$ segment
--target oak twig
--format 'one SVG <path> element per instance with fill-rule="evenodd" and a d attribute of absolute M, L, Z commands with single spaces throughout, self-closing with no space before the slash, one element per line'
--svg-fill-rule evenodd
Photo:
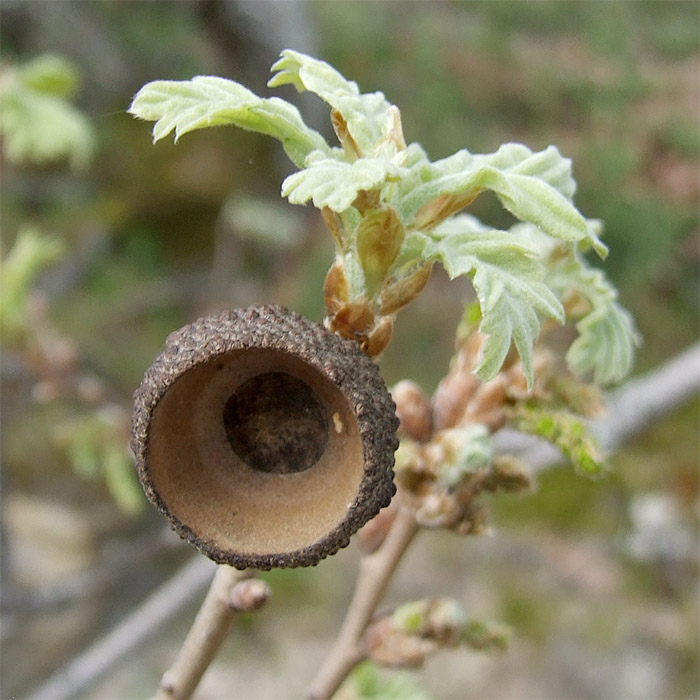
<path fill-rule="evenodd" d="M 335 643 L 310 686 L 307 695 L 311 700 L 329 700 L 347 676 L 357 664 L 365 658 L 362 639 L 368 625 L 400 560 L 419 529 L 414 513 L 409 509 L 400 507 L 395 520 L 390 529 L 385 540 L 378 550 L 362 559 L 353 597 Z"/>
<path fill-rule="evenodd" d="M 219 565 L 208 593 L 171 668 L 163 676 L 154 700 L 185 700 L 190 697 L 224 640 L 238 614 L 232 602 L 231 595 L 235 585 L 254 574 L 251 570 L 239 571 L 225 565 Z"/>

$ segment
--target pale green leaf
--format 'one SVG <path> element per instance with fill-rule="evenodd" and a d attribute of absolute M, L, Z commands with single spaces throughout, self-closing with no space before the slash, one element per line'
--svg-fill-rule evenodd
<path fill-rule="evenodd" d="M 33 162 L 39 165 L 67 158 L 72 168 L 79 169 L 86 167 L 94 153 L 95 141 L 92 125 L 83 114 L 61 97 L 36 89 L 17 78 L 8 78 L 0 91 L 0 132 L 3 138 L 3 152 L 11 162 Z M 55 91 L 60 92 L 59 88 L 54 85 Z"/>
<path fill-rule="evenodd" d="M 377 146 L 388 134 L 392 126 L 391 105 L 381 92 L 361 94 L 356 83 L 345 78 L 327 63 L 292 50 L 285 50 L 272 68 L 276 73 L 267 84 L 272 87 L 291 83 L 300 91 L 307 90 L 314 93 L 342 115 L 346 122 L 350 133 L 363 155 L 373 156 Z"/>
<path fill-rule="evenodd" d="M 60 257 L 65 249 L 58 239 L 40 234 L 37 229 L 26 227 L 20 230 L 12 247 L 6 256 L 0 263 L 0 270 L 2 282 L 0 289 L 0 327 L 3 343 L 13 343 L 28 329 L 28 318 L 26 312 L 26 304 L 33 284 L 40 271 Z"/>
<path fill-rule="evenodd" d="M 282 186 L 282 195 L 288 197 L 290 202 L 296 204 L 303 204 L 311 200 L 317 208 L 327 207 L 337 212 L 342 212 L 350 206 L 361 190 L 371 190 L 383 185 L 385 181 L 399 178 L 403 170 L 389 160 L 381 158 L 364 158 L 351 163 L 326 157 L 320 153 L 315 153 L 309 159 L 308 167 L 286 178 Z"/>
<path fill-rule="evenodd" d="M 605 470 L 605 463 L 596 441 L 582 417 L 574 414 L 567 410 L 550 409 L 541 404 L 537 406 L 519 404 L 512 419 L 512 426 L 519 431 L 535 435 L 551 443 L 560 449 L 566 458 L 569 459 L 578 473 L 589 476 L 598 476 Z"/>
<path fill-rule="evenodd" d="M 71 61 L 59 55 L 45 54 L 16 68 L 17 78 L 23 85 L 39 92 L 67 99 L 71 98 L 77 90 L 79 83 L 79 77 L 77 69 Z"/>
<path fill-rule="evenodd" d="M 522 144 L 505 144 L 496 153 L 488 155 L 472 155 L 465 149 L 434 163 L 419 161 L 414 167 L 418 169 L 418 174 L 402 183 L 401 211 L 406 221 L 417 215 L 424 206 L 439 198 L 448 196 L 461 197 L 484 190 L 491 190 L 498 196 L 504 207 L 520 220 L 533 223 L 552 237 L 570 241 L 589 240 L 601 255 L 606 249 L 570 200 L 576 186 L 571 176 L 570 161 L 562 157 L 554 146 L 536 154 Z"/>
<path fill-rule="evenodd" d="M 522 224 L 512 227 L 512 232 L 538 249 L 548 268 L 547 277 L 548 284 L 562 299 L 574 301 L 574 316 L 579 337 L 574 341 L 567 354 L 567 362 L 571 370 L 578 375 L 591 371 L 597 384 L 606 384 L 619 381 L 631 370 L 634 361 L 635 349 L 640 343 L 640 338 L 631 315 L 617 303 L 617 291 L 601 270 L 591 267 L 584 256 L 574 246 L 563 250 L 531 225 Z M 591 219 L 588 224 L 593 231 L 600 232 L 600 223 Z"/>
<path fill-rule="evenodd" d="M 440 444 L 446 454 L 445 458 L 440 466 L 438 477 L 441 484 L 451 488 L 457 487 L 477 471 L 489 465 L 493 455 L 493 447 L 490 431 L 482 424 L 476 423 L 460 428 L 455 428 L 441 432 Z"/>
<path fill-rule="evenodd" d="M 233 81 L 211 76 L 197 76 L 187 81 L 155 81 L 147 84 L 138 91 L 128 111 L 139 118 L 156 122 L 153 131 L 154 141 L 161 139 L 174 131 L 176 140 L 185 133 L 208 127 L 224 125 L 234 125 L 244 129 L 272 136 L 280 141 L 291 160 L 299 167 L 303 167 L 308 155 L 317 150 L 330 155 L 330 149 L 320 134 L 306 126 L 296 108 L 280 98 L 260 98 L 248 89 Z"/>
<path fill-rule="evenodd" d="M 418 686 L 415 677 L 409 673 L 392 670 L 380 669 L 373 663 L 369 661 L 364 661 L 356 666 L 349 675 L 342 687 L 338 695 L 356 700 L 429 700 L 429 695 Z"/>
<path fill-rule="evenodd" d="M 615 301 L 597 306 L 575 325 L 579 335 L 567 352 L 566 359 L 569 366 L 578 375 L 592 370 L 595 382 L 602 385 L 617 382 L 629 372 L 634 362 L 635 350 L 640 341 L 631 315 Z"/>
<path fill-rule="evenodd" d="M 544 281 L 545 269 L 536 256 L 536 250 L 510 233 L 487 229 L 473 217 L 461 214 L 436 227 L 433 233 L 434 247 L 426 246 L 431 257 L 439 260 L 452 278 L 465 274 L 471 277 L 482 314 L 480 330 L 488 336 L 476 372 L 484 381 L 492 378 L 500 369 L 513 342 L 520 356 L 528 383 L 532 384 L 532 347 L 540 332 L 539 316 L 553 318 L 560 323 L 564 321 L 564 312 L 560 301 Z"/>

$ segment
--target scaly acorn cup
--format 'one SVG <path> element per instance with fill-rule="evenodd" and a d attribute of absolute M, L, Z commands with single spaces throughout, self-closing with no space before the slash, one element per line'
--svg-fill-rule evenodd
<path fill-rule="evenodd" d="M 239 568 L 264 569 L 313 565 L 347 545 L 352 534 L 389 504 L 395 491 L 393 480 L 394 453 L 398 445 L 396 409 L 375 365 L 356 344 L 280 306 L 263 306 L 240 309 L 201 319 L 171 334 L 136 392 L 131 441 L 141 483 L 149 499 L 167 516 L 176 531 L 212 559 Z"/>

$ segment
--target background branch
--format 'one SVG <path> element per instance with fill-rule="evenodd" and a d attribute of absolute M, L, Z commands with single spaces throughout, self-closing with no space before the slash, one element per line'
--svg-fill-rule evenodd
<path fill-rule="evenodd" d="M 133 654 L 138 646 L 157 634 L 161 627 L 194 598 L 211 579 L 216 564 L 198 555 L 193 558 L 110 632 L 76 657 L 47 680 L 44 684 L 28 695 L 36 700 L 67 700 L 81 694 L 99 678 L 110 670 L 128 654 Z"/>
<path fill-rule="evenodd" d="M 593 434 L 597 436 L 603 449 L 612 452 L 629 439 L 645 430 L 653 421 L 681 406 L 700 391 L 700 343 L 692 346 L 656 369 L 628 381 L 620 388 L 608 394 L 605 401 L 606 408 L 604 416 L 590 423 Z M 564 460 L 558 449 L 538 438 L 509 429 L 503 429 L 494 435 L 495 446 L 499 452 L 515 454 L 534 471 L 560 464 Z"/>

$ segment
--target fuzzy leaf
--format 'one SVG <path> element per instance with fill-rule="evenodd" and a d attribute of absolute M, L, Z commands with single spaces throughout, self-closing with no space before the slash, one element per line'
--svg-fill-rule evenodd
<path fill-rule="evenodd" d="M 572 344 L 567 353 L 566 358 L 568 364 L 574 373 L 581 374 L 592 370 L 595 382 L 602 385 L 617 382 L 629 372 L 633 364 L 635 353 L 635 347 L 640 343 L 631 314 L 612 300 L 609 304 L 601 304 L 579 321 L 576 326 L 579 336 Z"/>
<path fill-rule="evenodd" d="M 59 55 L 45 54 L 17 68 L 17 75 L 21 83 L 37 91 L 66 99 L 73 97 L 79 85 L 79 76 L 75 65 L 67 59 Z"/>
<path fill-rule="evenodd" d="M 536 249 L 509 233 L 488 229 L 470 215 L 459 215 L 438 226 L 432 234 L 434 241 L 431 256 L 441 262 L 452 278 L 465 274 L 470 276 L 476 292 L 482 316 L 480 330 L 488 335 L 476 373 L 484 380 L 490 379 L 499 371 L 513 341 L 518 351 L 529 386 L 533 382 L 532 365 L 532 347 L 540 332 L 539 314 L 564 323 L 564 312 L 561 303 L 544 281 L 545 269 L 536 257 Z"/>
<path fill-rule="evenodd" d="M 417 162 L 420 176 L 402 183 L 402 214 L 406 220 L 413 218 L 417 228 L 436 223 L 431 219 L 427 222 L 423 220 L 424 207 L 437 200 L 454 197 L 458 207 L 483 190 L 491 190 L 498 196 L 504 207 L 520 220 L 533 223 L 552 237 L 569 241 L 589 240 L 599 254 L 605 255 L 606 249 L 571 202 L 575 186 L 571 176 L 570 161 L 562 157 L 554 146 L 536 154 L 522 144 L 504 144 L 496 153 L 488 155 L 472 155 L 465 149 L 434 163 Z"/>
<path fill-rule="evenodd" d="M 347 129 L 363 155 L 374 156 L 377 145 L 387 136 L 393 125 L 392 112 L 392 105 L 385 100 L 384 95 L 380 92 L 361 94 L 356 83 L 345 78 L 327 63 L 292 50 L 285 50 L 278 61 L 273 65 L 272 70 L 277 72 L 267 84 L 271 87 L 292 83 L 299 91 L 307 90 L 314 93 L 342 115 L 347 125 Z"/>
<path fill-rule="evenodd" d="M 574 467 L 579 474 L 594 477 L 605 471 L 605 463 L 594 438 L 590 433 L 584 419 L 566 410 L 549 410 L 540 406 L 519 405 L 513 418 L 513 427 L 520 431 L 538 436 L 558 447 Z"/>
<path fill-rule="evenodd" d="M 578 319 L 576 326 L 579 336 L 570 347 L 566 357 L 570 369 L 577 375 L 592 371 L 596 384 L 607 384 L 619 381 L 631 370 L 634 360 L 635 350 L 641 341 L 632 317 L 617 301 L 617 291 L 601 270 L 590 267 L 586 259 L 575 247 L 564 250 L 532 225 L 522 224 L 512 227 L 512 232 L 538 249 L 542 258 L 547 261 L 547 282 L 572 309 L 571 316 Z M 599 232 L 601 227 L 598 221 L 589 220 L 588 225 L 591 230 Z"/>
<path fill-rule="evenodd" d="M 369 661 L 363 661 L 354 668 L 338 693 L 338 697 L 345 697 L 356 700 L 429 700 L 430 696 L 417 685 L 414 675 L 404 672 L 380 670 L 375 664 Z"/>
<path fill-rule="evenodd" d="M 435 438 L 445 451 L 446 457 L 439 468 L 439 483 L 454 489 L 478 470 L 485 468 L 491 460 L 493 452 L 491 436 L 486 426 L 476 423 L 464 427 L 441 431 L 439 438 Z"/>
<path fill-rule="evenodd" d="M 510 630 L 502 624 L 473 619 L 466 623 L 462 638 L 462 642 L 467 646 L 475 650 L 484 651 L 503 651 L 508 648 L 510 635 Z"/>
<path fill-rule="evenodd" d="M 308 167 L 286 178 L 282 186 L 282 195 L 288 197 L 290 202 L 296 204 L 304 204 L 311 199 L 316 207 L 321 209 L 327 207 L 339 213 L 349 208 L 361 190 L 373 189 L 382 186 L 386 180 L 399 178 L 402 170 L 386 159 L 374 158 L 364 158 L 351 163 L 326 157 L 321 153 L 314 153 L 309 159 L 310 163 Z"/>
<path fill-rule="evenodd" d="M 139 118 L 156 122 L 153 129 L 154 143 L 175 130 L 175 141 L 184 134 L 201 128 L 231 124 L 247 130 L 269 135 L 281 141 L 286 153 L 298 167 L 303 167 L 308 154 L 317 151 L 329 154 L 330 149 L 321 135 L 305 125 L 297 109 L 292 105 L 278 98 L 260 98 L 248 89 L 233 81 L 211 76 L 197 76 L 188 81 L 154 81 L 143 86 L 136 95 L 128 111 Z"/>

